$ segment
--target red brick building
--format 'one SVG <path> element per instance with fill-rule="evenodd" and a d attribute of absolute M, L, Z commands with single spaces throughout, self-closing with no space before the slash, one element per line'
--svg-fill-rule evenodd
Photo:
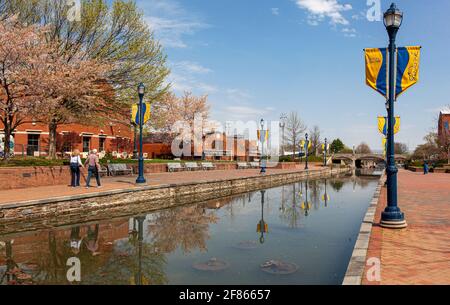
<path fill-rule="evenodd" d="M 441 143 L 445 143 L 449 141 L 450 141 L 450 109 L 448 109 L 440 112 L 438 127 L 438 136 Z"/>
<path fill-rule="evenodd" d="M 72 124 L 60 125 L 57 130 L 57 154 L 61 156 L 76 149 L 86 153 L 93 149 L 97 149 L 99 152 L 116 154 L 131 153 L 133 148 L 131 126 L 124 124 L 111 121 L 99 126 L 87 126 L 79 124 Z M 27 123 L 18 127 L 13 134 L 14 142 L 14 151 L 15 155 L 34 156 L 44 156 L 48 155 L 49 137 L 48 125 L 37 123 Z M 3 126 L 0 121 L 0 138 L 4 139 Z"/>
<path fill-rule="evenodd" d="M 211 132 L 204 135 L 203 142 L 195 143 L 197 144 L 191 143 L 191 156 L 184 156 L 184 159 L 194 159 L 201 160 L 204 151 L 205 159 L 211 161 L 215 160 L 230 161 L 250 161 L 259 156 L 258 153 L 257 141 L 250 141 L 242 136 L 228 136 L 224 133 L 218 132 Z M 154 133 L 145 137 L 144 136 L 143 152 L 145 158 L 173 158 L 171 146 L 175 135 L 167 133 Z"/>

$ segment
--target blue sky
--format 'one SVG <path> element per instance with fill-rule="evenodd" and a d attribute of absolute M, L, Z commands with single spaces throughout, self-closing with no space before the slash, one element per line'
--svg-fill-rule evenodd
<path fill-rule="evenodd" d="M 384 99 L 365 85 L 363 48 L 384 47 L 387 43 L 387 35 L 382 22 L 370 22 L 366 17 L 369 7 L 364 0 L 137 0 L 138 5 L 144 11 L 147 22 L 165 48 L 172 71 L 170 79 L 177 94 L 187 89 L 197 94 L 208 94 L 211 105 L 211 118 L 218 120 L 259 120 L 262 116 L 267 120 L 277 120 L 281 112 L 297 111 L 308 126 L 319 125 L 323 136 L 332 139 L 339 137 L 349 146 L 365 141 L 374 149 L 381 149 L 381 137 L 377 131 L 376 116 L 385 114 Z M 420 82 L 399 98 L 395 112 L 402 117 L 402 128 L 396 140 L 405 143 L 413 150 L 435 123 L 434 120 L 443 106 L 450 104 L 448 72 L 450 65 L 450 24 L 447 17 L 450 12 L 450 0 L 421 1 L 417 0 L 398 0 L 396 5 L 405 12 L 404 22 L 398 36 L 398 46 L 423 45 L 422 54 Z M 386 10 L 392 1 L 381 0 L 382 13 Z"/>

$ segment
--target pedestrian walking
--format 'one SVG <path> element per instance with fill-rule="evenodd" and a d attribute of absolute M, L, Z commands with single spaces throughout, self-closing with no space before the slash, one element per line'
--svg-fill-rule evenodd
<path fill-rule="evenodd" d="M 75 149 L 72 153 L 72 155 L 70 159 L 70 163 L 71 181 L 71 187 L 79 187 L 80 185 L 80 167 L 84 167 L 82 161 L 81 163 L 80 153 L 78 149 Z"/>
<path fill-rule="evenodd" d="M 93 149 L 90 153 L 85 162 L 85 166 L 88 166 L 88 175 L 86 181 L 86 188 L 90 188 L 90 180 L 93 175 L 95 176 L 97 184 L 97 188 L 101 187 L 99 172 L 100 167 L 99 158 L 97 154 L 97 150 Z"/>
<path fill-rule="evenodd" d="M 427 175 L 429 173 L 429 169 L 428 162 L 426 161 L 424 161 L 424 175 Z"/>

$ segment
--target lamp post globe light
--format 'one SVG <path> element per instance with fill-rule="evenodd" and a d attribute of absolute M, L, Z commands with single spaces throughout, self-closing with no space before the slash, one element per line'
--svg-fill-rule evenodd
<path fill-rule="evenodd" d="M 143 100 L 145 93 L 145 87 L 143 83 L 140 83 L 138 87 L 139 103 L 139 111 L 138 109 L 139 117 L 139 124 L 140 134 L 139 141 L 140 145 L 139 150 L 138 171 L 138 176 L 136 182 L 137 184 L 141 184 L 146 183 L 146 179 L 144 177 L 144 169 L 143 148 L 143 121 L 144 117 L 143 112 Z"/>
<path fill-rule="evenodd" d="M 398 206 L 397 201 L 397 176 L 398 170 L 395 163 L 394 136 L 394 131 L 395 119 L 394 114 L 395 90 L 389 90 L 389 98 L 386 104 L 388 115 L 388 128 L 387 151 L 387 206 L 381 217 L 381 226 L 387 228 L 392 228 L 399 229 L 407 227 L 404 215 Z M 393 3 L 384 15 L 384 24 L 388 33 L 389 39 L 389 45 L 388 50 L 390 59 L 394 59 L 396 55 L 396 36 L 403 20 L 403 13 L 397 9 L 396 5 Z M 395 78 L 396 60 L 389 60 L 389 88 L 395 88 L 396 82 Z"/>
<path fill-rule="evenodd" d="M 260 173 L 266 173 L 266 169 L 264 155 L 264 148 L 265 136 L 264 123 L 264 119 L 261 119 L 260 124 L 261 127 L 260 132 L 260 140 L 259 138 L 261 145 L 261 169 Z"/>
<path fill-rule="evenodd" d="M 308 133 L 306 133 L 305 136 L 305 149 L 304 147 L 305 153 L 305 170 L 306 170 L 310 169 L 308 167 L 309 149 L 309 146 Z"/>
<path fill-rule="evenodd" d="M 327 156 L 328 142 L 327 138 L 325 138 L 324 143 L 324 167 L 328 166 L 327 165 Z"/>

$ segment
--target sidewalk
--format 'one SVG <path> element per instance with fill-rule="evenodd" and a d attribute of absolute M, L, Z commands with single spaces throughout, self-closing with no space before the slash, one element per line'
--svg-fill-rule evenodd
<path fill-rule="evenodd" d="M 362 284 L 367 285 L 430 284 L 450 284 L 450 174 L 431 174 L 427 175 L 401 170 L 399 174 L 398 188 L 399 205 L 404 213 L 409 227 L 403 230 L 395 230 L 383 229 L 377 225 L 373 227 L 366 260 L 373 257 L 381 258 L 381 282 L 369 282 L 366 277 L 369 266 L 365 270 Z M 386 205 L 386 190 L 384 187 L 378 205 L 374 224 L 379 224 L 381 213 Z"/>
<path fill-rule="evenodd" d="M 4 190 L 0 192 L 0 205 L 15 202 L 26 201 L 86 194 L 92 194 L 110 191 L 138 188 L 143 185 L 135 185 L 136 177 L 122 176 L 123 177 L 102 178 L 102 188 L 93 187 L 86 189 L 83 185 L 78 188 L 72 188 L 67 185 L 46 186 L 22 189 Z M 179 172 L 173 173 L 162 173 L 146 174 L 147 186 L 153 186 L 205 181 L 222 180 L 259 176 L 259 169 L 253 169 L 251 170 L 231 170 L 223 171 L 219 170 L 207 171 Z M 267 169 L 267 175 L 283 173 L 295 172 L 295 170 Z M 92 187 L 96 185 L 95 178 L 91 182 Z M 310 170 L 314 170 L 313 166 Z"/>

